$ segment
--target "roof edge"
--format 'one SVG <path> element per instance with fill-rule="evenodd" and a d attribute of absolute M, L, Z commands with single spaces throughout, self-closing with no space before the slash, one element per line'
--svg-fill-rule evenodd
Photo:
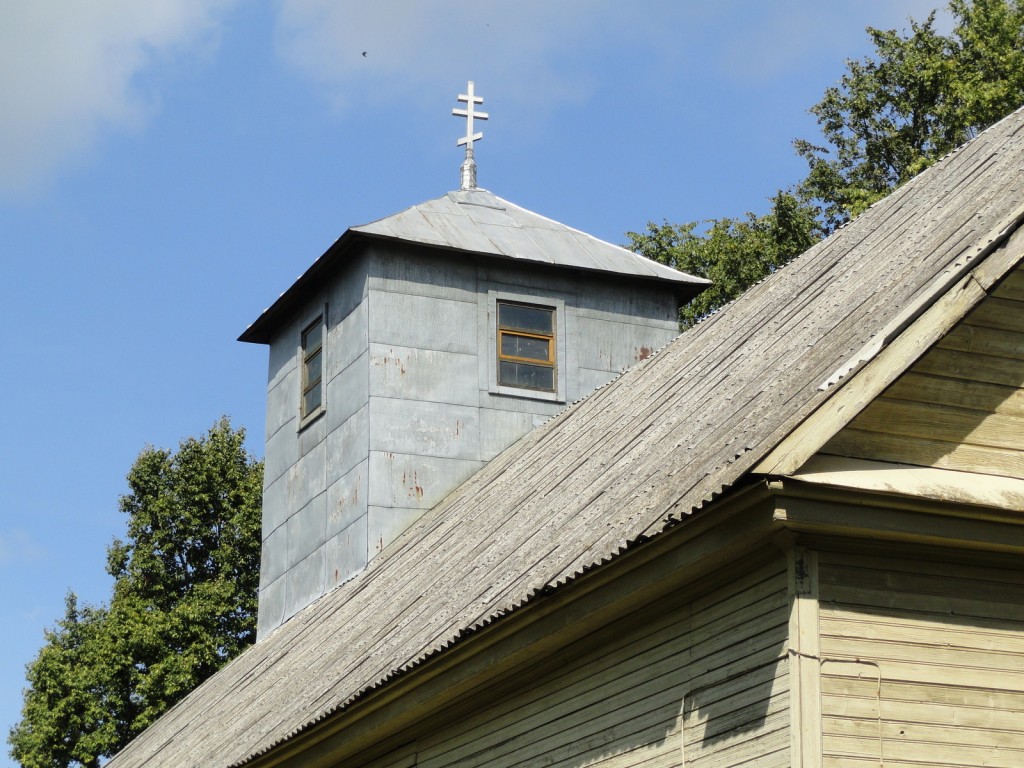
<path fill-rule="evenodd" d="M 677 280 L 651 275 L 635 275 L 600 269 L 560 264 L 548 264 L 538 261 L 526 262 L 504 254 L 483 252 L 406 239 L 399 236 L 379 232 L 365 231 L 359 227 L 351 227 L 344 232 L 308 269 L 246 328 L 236 339 L 241 342 L 269 344 L 279 326 L 293 309 L 307 296 L 317 279 L 337 269 L 340 259 L 360 242 L 381 241 L 401 243 L 415 249 L 431 249 L 444 252 L 466 254 L 476 258 L 530 266 L 538 270 L 556 270 L 608 278 L 619 282 L 642 285 L 656 285 L 671 292 L 682 305 L 711 285 L 713 281 L 674 270 L 684 279 Z M 646 258 L 637 254 L 632 254 L 638 258 Z"/>
<path fill-rule="evenodd" d="M 939 275 L 927 290 L 873 339 L 818 387 L 820 391 L 834 391 L 760 459 L 750 471 L 755 474 L 788 476 L 794 474 L 833 436 L 848 424 L 887 387 L 910 368 L 932 345 L 945 335 L 986 297 L 994 286 L 1024 259 L 1024 205 L 1019 208 L 985 238 L 985 244 Z"/>
<path fill-rule="evenodd" d="M 459 650 L 467 643 L 487 633 L 506 631 L 511 617 L 521 615 L 524 611 L 540 608 L 541 599 L 565 594 L 567 589 L 596 578 L 599 586 L 607 571 L 607 566 L 628 556 L 641 558 L 639 564 L 664 556 L 666 548 L 679 546 L 662 535 L 679 528 L 685 523 L 691 522 L 697 524 L 690 536 L 699 536 L 702 531 L 729 524 L 737 514 L 750 510 L 775 492 L 763 481 L 741 482 L 731 487 L 736 491 L 727 497 L 714 499 L 734 512 L 711 519 L 705 516 L 663 520 L 660 530 L 652 534 L 643 533 L 622 543 L 617 549 L 599 560 L 556 582 L 550 582 L 532 591 L 519 601 L 493 614 L 485 615 L 473 624 L 421 651 L 418 656 L 352 694 L 348 699 L 323 711 L 315 718 L 294 729 L 286 735 L 231 764 L 227 768 L 269 768 L 288 761 L 293 755 L 287 754 L 276 757 L 275 753 L 312 734 L 319 728 L 327 728 L 354 707 L 368 701 L 369 697 L 416 673 L 433 662 L 448 658 L 453 650 Z M 745 546 L 745 541 L 732 541 L 732 545 Z M 583 596 L 596 591 L 593 586 Z M 648 555 L 638 554 L 641 547 Z"/>

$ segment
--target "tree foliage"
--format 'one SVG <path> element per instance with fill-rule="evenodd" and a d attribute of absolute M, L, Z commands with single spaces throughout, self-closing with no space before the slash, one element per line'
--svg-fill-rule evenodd
<path fill-rule="evenodd" d="M 682 328 L 714 311 L 864 209 L 1024 103 L 1024 0 L 953 0 L 948 4 L 955 23 L 950 35 L 937 32 L 934 12 L 923 22 L 911 22 L 909 33 L 867 28 L 875 53 L 849 62 L 839 85 L 826 90 L 822 100 L 812 107 L 822 133 L 823 145 L 799 139 L 793 145 L 808 164 L 808 176 L 791 190 L 773 197 L 771 211 L 765 216 L 746 215 L 679 224 L 649 224 L 645 233 L 627 232 L 631 248 L 649 258 L 712 280 L 716 283 L 681 311 Z"/>
<path fill-rule="evenodd" d="M 129 492 L 120 499 L 120 508 L 128 517 L 126 540 L 115 540 L 108 550 L 108 571 L 115 581 L 109 606 L 80 608 L 74 594 L 69 594 L 64 618 L 45 634 L 45 644 L 29 668 L 21 721 L 10 732 L 11 755 L 26 768 L 91 767 L 115 753 L 167 709 L 254 641 L 259 571 L 262 466 L 243 450 L 244 430 L 236 430 L 223 418 L 201 437 L 183 440 L 176 453 L 147 446 L 138 456 L 128 475 Z"/>
<path fill-rule="evenodd" d="M 629 247 L 639 254 L 687 273 L 710 279 L 713 283 L 680 311 L 680 326 L 686 328 L 723 305 L 809 247 L 818 239 L 818 226 L 811 209 L 790 194 L 779 192 L 772 200 L 772 210 L 760 218 L 749 212 L 743 218 L 724 218 L 676 225 L 665 222 L 660 225 L 649 223 L 644 233 L 628 232 Z"/>
<path fill-rule="evenodd" d="M 934 11 L 923 23 L 912 22 L 909 35 L 892 30 L 867 29 L 875 49 L 873 56 L 847 61 L 847 70 L 837 86 L 827 89 L 822 100 L 812 107 L 827 147 L 800 140 L 794 143 L 799 154 L 807 160 L 810 172 L 799 188 L 804 198 L 819 204 L 827 231 L 835 228 L 1019 106 L 1024 102 L 1024 8 L 1018 0 L 953 0 L 948 4 L 955 23 L 949 36 L 936 32 Z"/>

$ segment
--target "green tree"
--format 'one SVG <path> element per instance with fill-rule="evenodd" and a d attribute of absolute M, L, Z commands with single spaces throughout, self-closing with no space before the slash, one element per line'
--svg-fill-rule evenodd
<path fill-rule="evenodd" d="M 11 732 L 12 757 L 26 768 L 47 768 L 72 765 L 99 766 L 97 744 L 104 741 L 110 725 L 99 692 L 105 687 L 101 651 L 103 643 L 98 636 L 102 633 L 106 617 L 105 608 L 79 607 L 75 593 L 68 592 L 65 614 L 53 629 L 45 631 L 45 644 L 35 661 L 27 667 L 29 687 L 25 692 L 21 723 Z"/>
<path fill-rule="evenodd" d="M 955 23 L 949 36 L 936 32 L 934 11 L 923 23 L 912 22 L 909 35 L 892 30 L 867 29 L 875 49 L 873 56 L 847 61 L 847 70 L 837 86 L 827 89 L 822 100 L 810 109 L 818 121 L 826 146 L 799 139 L 793 144 L 809 165 L 808 177 L 798 186 L 802 196 L 820 206 L 824 227 L 830 232 L 1024 102 L 1024 8 L 1018 0 L 952 0 L 948 6 Z"/>
<path fill-rule="evenodd" d="M 934 12 L 922 23 L 911 21 L 909 33 L 867 28 L 875 49 L 873 55 L 849 62 L 839 85 L 827 89 L 821 101 L 811 108 L 823 135 L 823 145 L 797 139 L 795 149 L 808 163 L 808 176 L 791 191 L 777 194 L 767 215 L 717 219 L 703 222 L 649 224 L 645 233 L 627 232 L 631 248 L 649 258 L 710 279 L 715 283 L 681 311 L 682 328 L 708 315 L 876 201 L 1024 103 L 1024 0 L 952 0 L 948 6 L 955 23 L 949 36 L 937 32 Z"/>
<path fill-rule="evenodd" d="M 726 218 L 676 225 L 665 222 L 660 225 L 649 223 L 644 233 L 628 232 L 629 248 L 646 257 L 685 272 L 709 279 L 714 283 L 680 310 L 680 327 L 686 328 L 717 309 L 812 245 L 820 237 L 812 209 L 790 194 L 779 192 L 772 200 L 772 208 L 768 214 L 758 217 L 749 212 L 743 218 Z"/>
<path fill-rule="evenodd" d="M 181 698 L 254 641 L 259 572 L 262 465 L 244 451 L 244 430 L 236 430 L 223 418 L 201 437 L 183 440 L 176 453 L 147 446 L 140 454 L 128 474 L 129 492 L 120 499 L 120 508 L 128 517 L 126 540 L 115 540 L 108 550 L 108 571 L 115 579 L 110 606 L 80 609 L 70 594 L 65 618 L 45 634 L 45 644 L 28 669 L 22 719 L 10 732 L 11 755 L 27 768 L 93 766 L 112 755 Z"/>

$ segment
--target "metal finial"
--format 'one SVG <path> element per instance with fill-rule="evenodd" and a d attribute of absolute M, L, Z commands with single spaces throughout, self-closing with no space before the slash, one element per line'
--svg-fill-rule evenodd
<path fill-rule="evenodd" d="M 468 190 L 476 188 L 476 166 L 474 156 L 473 142 L 483 139 L 483 132 L 474 132 L 474 119 L 488 120 L 488 113 L 475 111 L 475 104 L 483 104 L 483 98 L 474 94 L 474 81 L 468 81 L 467 94 L 459 94 L 457 100 L 467 104 L 466 108 L 453 108 L 452 115 L 466 117 L 467 128 L 466 135 L 457 140 L 457 146 L 466 145 L 466 156 L 461 168 L 461 189 Z"/>

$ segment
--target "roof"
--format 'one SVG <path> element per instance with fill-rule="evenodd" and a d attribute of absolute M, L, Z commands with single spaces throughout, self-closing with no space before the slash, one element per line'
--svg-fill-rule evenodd
<path fill-rule="evenodd" d="M 482 189 L 452 192 L 368 224 L 352 227 L 240 336 L 240 340 L 267 343 L 279 321 L 317 285 L 319 277 L 343 259 L 346 251 L 362 238 L 384 239 L 532 264 L 614 276 L 619 279 L 660 283 L 673 289 L 681 299 L 691 297 L 710 284 L 709 280 L 684 273 L 520 207 Z"/>
<path fill-rule="evenodd" d="M 1019 111 L 924 173 L 670 345 L 517 442 L 417 522 L 361 574 L 304 609 L 193 692 L 109 763 L 112 768 L 148 765 L 231 765 L 257 755 L 381 686 L 485 626 L 515 618 L 516 609 L 596 568 L 612 568 L 616 553 L 658 533 L 743 479 L 761 458 L 845 384 L 906 317 L 906 307 L 926 307 L 949 290 L 951 276 L 984 259 L 998 235 L 1017 228 L 1024 203 L 1024 114 Z"/>

